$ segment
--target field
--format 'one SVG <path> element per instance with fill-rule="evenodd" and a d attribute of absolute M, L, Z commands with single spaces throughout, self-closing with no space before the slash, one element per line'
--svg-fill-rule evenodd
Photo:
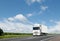
<path fill-rule="evenodd" d="M 32 34 L 28 33 L 30 34 L 26 33 L 4 33 L 4 35 L 2 36 L 0 36 L 0 39 L 7 38 L 15 38 L 20 37 L 18 38 L 27 37 L 32 36 Z"/>

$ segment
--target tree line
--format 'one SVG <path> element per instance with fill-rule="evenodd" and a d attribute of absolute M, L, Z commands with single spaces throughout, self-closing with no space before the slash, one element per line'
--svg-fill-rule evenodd
<path fill-rule="evenodd" d="M 32 33 L 8 33 L 10 32 L 7 33 L 3 32 L 3 31 L 0 27 L 0 36 L 5 35 L 32 35 Z"/>
<path fill-rule="evenodd" d="M 4 35 L 4 33 L 2 29 L 0 27 L 0 36 Z"/>

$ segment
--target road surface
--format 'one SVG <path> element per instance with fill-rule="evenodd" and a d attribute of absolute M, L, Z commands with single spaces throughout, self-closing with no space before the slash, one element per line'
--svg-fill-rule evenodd
<path fill-rule="evenodd" d="M 60 35 L 58 35 L 53 38 L 48 40 L 51 41 L 60 41 Z"/>
<path fill-rule="evenodd" d="M 27 37 L 23 38 L 14 38 L 4 39 L 0 39 L 0 41 L 54 41 L 52 39 L 56 37 L 49 35 L 51 36 L 37 36 L 33 37 L 34 36 L 30 37 L 25 38 Z"/>

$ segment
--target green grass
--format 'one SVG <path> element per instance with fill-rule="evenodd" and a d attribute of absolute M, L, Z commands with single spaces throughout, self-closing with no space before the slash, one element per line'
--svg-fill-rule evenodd
<path fill-rule="evenodd" d="M 33 36 L 31 35 L 3 35 L 5 36 L 0 36 L 0 39 L 7 38 L 13 38 L 20 37 L 18 38 L 26 37 Z"/>
<path fill-rule="evenodd" d="M 0 36 L 0 39 L 7 38 L 15 38 L 20 37 L 18 38 L 27 37 L 32 36 L 32 33 L 4 33 L 3 36 Z"/>

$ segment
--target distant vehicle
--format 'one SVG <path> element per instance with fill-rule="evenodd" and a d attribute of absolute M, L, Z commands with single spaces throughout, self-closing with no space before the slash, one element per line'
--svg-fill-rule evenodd
<path fill-rule="evenodd" d="M 33 36 L 40 36 L 47 35 L 47 33 L 43 33 L 41 29 L 41 25 L 37 24 L 36 23 L 33 27 Z"/>

